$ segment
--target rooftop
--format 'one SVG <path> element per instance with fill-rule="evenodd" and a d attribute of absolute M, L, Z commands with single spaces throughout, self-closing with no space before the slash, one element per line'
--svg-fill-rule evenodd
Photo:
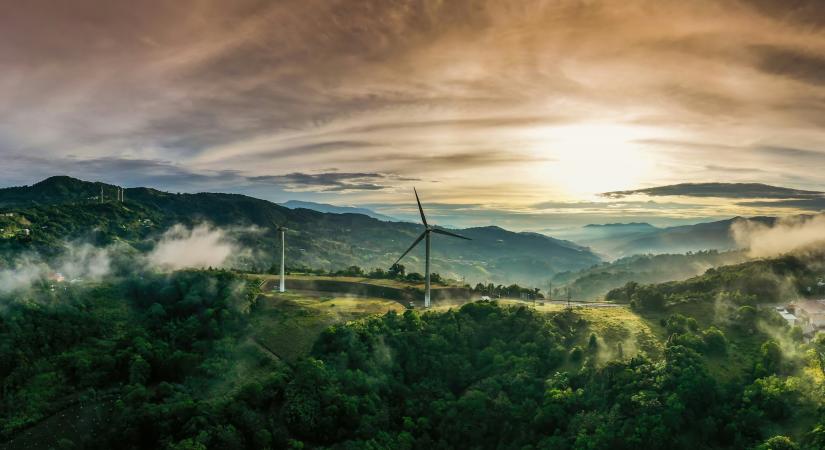
<path fill-rule="evenodd" d="M 825 300 L 801 300 L 793 303 L 792 305 L 796 308 L 810 314 L 812 313 L 819 314 L 825 314 Z"/>

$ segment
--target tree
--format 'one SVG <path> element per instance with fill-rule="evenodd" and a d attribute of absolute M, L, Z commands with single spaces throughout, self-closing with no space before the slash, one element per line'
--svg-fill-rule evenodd
<path fill-rule="evenodd" d="M 129 367 L 129 382 L 133 384 L 145 384 L 149 379 L 151 372 L 151 367 L 148 362 L 143 359 L 140 355 L 134 355 Z"/>
<path fill-rule="evenodd" d="M 388 272 L 388 276 L 394 279 L 403 278 L 406 274 L 405 266 L 401 264 L 396 263 L 391 266 Z"/>
<path fill-rule="evenodd" d="M 702 333 L 702 338 L 708 353 L 713 354 L 721 355 L 726 354 L 728 342 L 723 332 L 714 326 L 711 326 Z"/>
<path fill-rule="evenodd" d="M 775 340 L 771 339 L 762 344 L 760 348 L 760 360 L 757 364 L 755 370 L 757 376 L 762 376 L 779 373 L 780 372 L 783 359 L 783 354 L 780 346 Z"/>
<path fill-rule="evenodd" d="M 405 278 L 406 281 L 415 282 L 420 282 L 424 280 L 424 278 L 422 274 L 416 272 L 412 272 L 412 273 L 407 274 Z"/>
<path fill-rule="evenodd" d="M 592 332 L 589 338 L 588 347 L 589 351 L 594 352 L 599 349 L 598 348 L 598 343 L 596 334 Z"/>
<path fill-rule="evenodd" d="M 770 438 L 763 443 L 756 447 L 756 450 L 798 450 L 800 447 L 789 438 L 785 436 L 778 435 Z"/>

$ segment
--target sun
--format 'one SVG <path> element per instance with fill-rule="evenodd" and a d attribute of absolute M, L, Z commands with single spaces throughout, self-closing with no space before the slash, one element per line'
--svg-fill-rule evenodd
<path fill-rule="evenodd" d="M 544 183 L 562 191 L 569 196 L 578 197 L 638 186 L 642 182 L 655 177 L 655 162 L 652 155 L 645 150 L 644 140 L 661 136 L 661 131 L 639 126 L 595 123 L 548 127 L 535 130 L 536 143 L 534 149 L 549 161 L 536 169 L 544 179 Z"/>

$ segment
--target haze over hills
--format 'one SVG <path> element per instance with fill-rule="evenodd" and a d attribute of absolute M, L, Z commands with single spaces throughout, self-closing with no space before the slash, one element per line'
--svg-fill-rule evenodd
<path fill-rule="evenodd" d="M 732 234 L 732 225 L 738 221 L 745 220 L 771 227 L 778 219 L 773 217 L 736 217 L 725 220 L 670 227 L 659 228 L 646 223 L 611 224 L 603 225 L 589 225 L 565 235 L 565 237 L 591 248 L 609 260 L 639 254 L 674 254 L 707 250 L 718 250 L 723 251 L 737 249 L 739 245 Z"/>
<path fill-rule="evenodd" d="M 283 224 L 292 230 L 287 237 L 287 260 L 290 267 L 305 266 L 318 269 L 342 269 L 353 264 L 366 268 L 389 267 L 421 231 L 421 225 L 402 222 L 386 222 L 360 214 L 324 213 L 307 209 L 290 209 L 271 202 L 242 195 L 217 193 L 173 194 L 149 188 L 125 188 L 125 203 L 115 203 L 115 186 L 60 176 L 49 178 L 31 186 L 0 189 L 0 206 L 4 212 L 15 212 L 32 232 L 30 244 L 11 239 L 0 240 L 0 249 L 7 258 L 33 249 L 45 253 L 57 253 L 68 240 L 87 240 L 102 245 L 118 242 L 126 243 L 140 250 L 148 250 L 162 237 L 164 232 L 179 223 L 188 228 L 206 222 L 224 231 L 226 236 L 248 251 L 238 252 L 238 263 L 247 268 L 267 268 L 274 264 L 278 241 L 274 226 Z M 469 282 L 484 281 L 528 284 L 558 272 L 586 268 L 601 261 L 599 257 L 587 249 L 573 243 L 534 233 L 516 233 L 493 226 L 456 230 L 473 241 L 459 241 L 436 236 L 433 240 L 433 271 L 449 277 L 465 278 Z M 410 271 L 423 272 L 422 249 L 415 249 L 404 263 Z M 97 200 L 102 185 L 106 202 Z"/>
<path fill-rule="evenodd" d="M 314 210 L 319 212 L 343 214 L 346 213 L 361 214 L 384 221 L 400 221 L 400 220 L 390 216 L 378 213 L 368 208 L 349 206 L 341 206 L 307 201 L 295 200 L 290 200 L 280 204 L 288 208 L 293 209 L 301 208 Z"/>

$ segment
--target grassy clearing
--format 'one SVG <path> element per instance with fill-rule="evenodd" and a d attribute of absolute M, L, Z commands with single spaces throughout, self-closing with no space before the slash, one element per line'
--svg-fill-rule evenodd
<path fill-rule="evenodd" d="M 411 288 L 424 289 L 424 282 L 418 283 L 387 279 L 361 277 L 341 276 L 327 276 L 303 274 L 291 274 L 286 276 L 286 283 L 290 280 L 322 281 L 334 281 L 346 283 L 359 283 L 400 289 Z M 280 279 L 278 275 L 264 274 L 249 274 L 250 277 L 263 280 L 271 281 Z M 455 288 L 457 286 L 449 285 L 432 284 L 431 289 Z"/>
<path fill-rule="evenodd" d="M 333 293 L 301 291 L 297 292 L 263 294 L 253 316 L 254 340 L 266 349 L 288 362 L 307 354 L 322 331 L 331 325 L 361 319 L 368 316 L 385 314 L 389 311 L 404 312 L 404 306 L 397 301 L 371 297 L 347 296 Z M 586 323 L 570 344 L 586 347 L 590 334 L 596 333 L 601 350 L 598 356 L 600 363 L 619 356 L 617 344 L 621 343 L 624 359 L 643 351 L 652 356 L 660 354 L 665 337 L 663 328 L 658 325 L 658 317 L 654 320 L 644 317 L 625 307 L 573 307 L 573 314 Z M 530 303 L 514 299 L 503 299 L 498 301 L 501 305 L 530 307 L 542 313 L 557 314 L 565 310 L 565 305 L 548 303 L 534 306 Z M 435 302 L 428 311 L 443 312 L 453 308 L 459 308 L 467 302 L 443 302 Z"/>
<path fill-rule="evenodd" d="M 391 310 L 403 312 L 403 307 L 397 302 L 385 299 L 329 295 L 310 295 L 303 293 L 262 294 L 252 318 L 253 339 L 266 349 L 283 359 L 289 362 L 309 353 L 316 339 L 324 329 L 336 323 L 343 323 L 372 315 L 383 314 Z"/>

